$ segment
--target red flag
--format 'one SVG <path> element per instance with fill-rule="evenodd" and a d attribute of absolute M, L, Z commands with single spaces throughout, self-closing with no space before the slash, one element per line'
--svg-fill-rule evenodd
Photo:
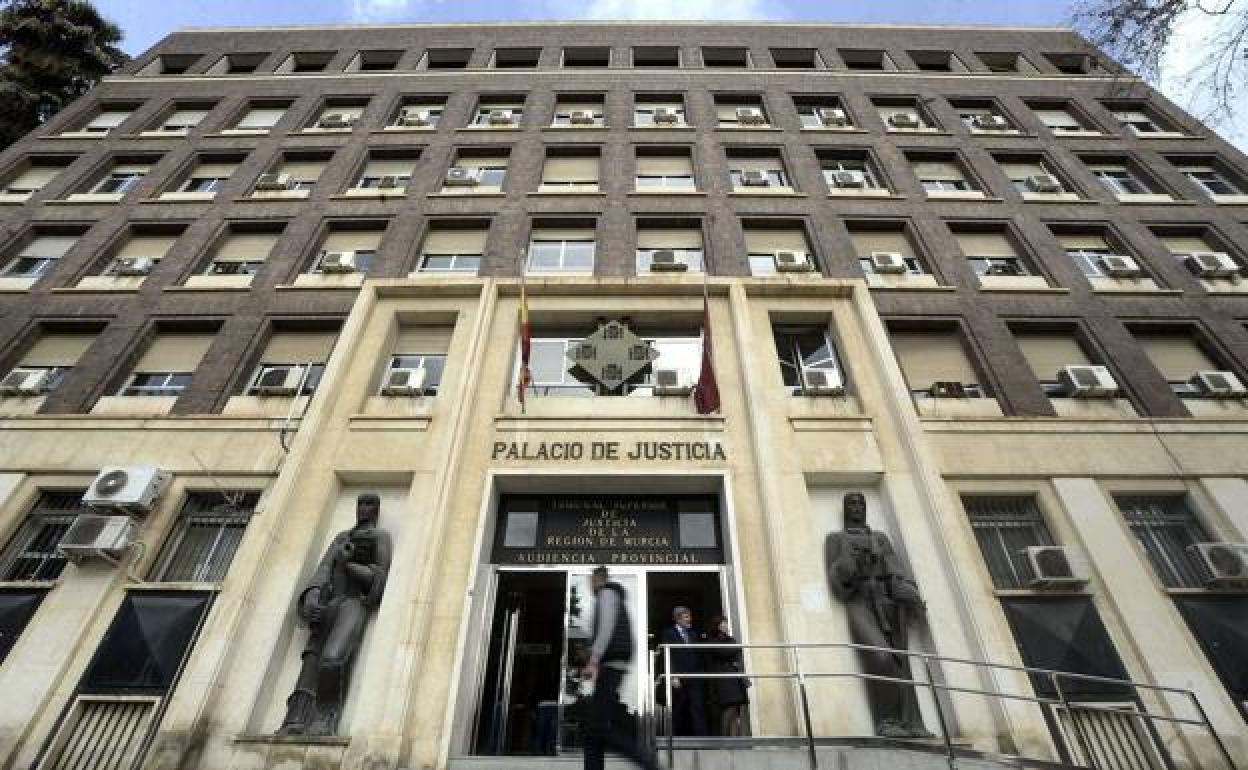
<path fill-rule="evenodd" d="M 696 410 L 699 414 L 709 414 L 720 410 L 720 396 L 717 382 L 714 375 L 712 349 L 712 338 L 709 314 L 709 300 L 707 295 L 704 291 L 703 342 L 701 365 L 699 378 L 693 392 L 693 397 Z"/>
<path fill-rule="evenodd" d="M 519 313 L 520 337 L 520 352 L 521 360 L 519 376 L 516 386 L 518 399 L 523 409 L 525 404 L 526 390 L 532 381 L 530 367 L 531 347 L 532 339 L 525 286 L 522 279 Z"/>

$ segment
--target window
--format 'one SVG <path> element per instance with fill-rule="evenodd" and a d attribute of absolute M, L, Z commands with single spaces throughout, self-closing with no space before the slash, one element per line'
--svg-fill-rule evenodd
<path fill-rule="evenodd" d="M 378 153 L 370 156 L 354 185 L 355 190 L 371 191 L 378 192 L 388 190 L 402 194 L 410 184 L 413 169 L 418 160 L 417 156 L 393 156 L 383 153 Z"/>
<path fill-rule="evenodd" d="M 212 75 L 239 74 L 250 74 L 255 72 L 267 57 L 268 53 L 235 53 L 224 56 L 215 63 L 206 73 Z"/>
<path fill-rule="evenodd" d="M 731 183 L 735 193 L 770 193 L 777 192 L 786 193 L 794 191 L 778 151 L 730 150 L 727 158 Z"/>
<path fill-rule="evenodd" d="M 719 95 L 714 98 L 717 117 L 717 123 L 720 128 L 768 128 L 770 123 L 760 96 L 731 96 Z"/>
<path fill-rule="evenodd" d="M 266 261 L 282 234 L 282 230 L 266 229 L 247 229 L 240 225 L 232 226 L 218 245 L 204 272 L 209 275 L 254 275 Z"/>
<path fill-rule="evenodd" d="M 274 72 L 280 74 L 311 74 L 323 72 L 334 57 L 334 52 L 330 51 L 322 52 L 297 52 L 290 55 Z"/>
<path fill-rule="evenodd" d="M 538 66 L 541 50 L 540 48 L 500 48 L 495 50 L 494 57 L 494 67 L 500 69 L 532 69 Z"/>
<path fill-rule="evenodd" d="M 80 236 L 76 234 L 44 233 L 37 233 L 25 244 L 14 258 L 0 271 L 0 275 L 12 277 L 25 277 L 36 278 L 47 274 L 61 257 L 76 244 Z"/>
<path fill-rule="evenodd" d="M 325 153 L 298 153 L 292 152 L 284 155 L 280 163 L 268 174 L 261 175 L 252 193 L 253 197 L 280 196 L 300 193 L 306 197 L 313 188 L 332 156 Z"/>
<path fill-rule="evenodd" d="M 1111 108 L 1114 116 L 1124 127 L 1129 129 L 1136 135 L 1146 137 L 1152 135 L 1177 133 L 1167 125 L 1163 125 L 1153 112 L 1142 106 Z"/>
<path fill-rule="evenodd" d="M 778 69 L 817 69 L 823 66 L 817 50 L 812 48 L 771 48 L 770 52 L 774 65 Z"/>
<path fill-rule="evenodd" d="M 794 97 L 794 103 L 801 125 L 803 129 L 853 129 L 854 125 L 851 117 L 840 99 L 834 96 L 825 97 Z"/>
<path fill-rule="evenodd" d="M 937 128 L 914 99 L 874 99 L 873 102 L 881 120 L 889 132 L 923 131 L 933 131 Z"/>
<path fill-rule="evenodd" d="M 278 326 L 273 331 L 246 387 L 245 396 L 293 396 L 297 394 L 308 395 L 313 393 L 320 380 L 339 333 L 339 328 L 307 328 Z"/>
<path fill-rule="evenodd" d="M 1228 169 L 1214 164 L 1211 159 L 1195 162 L 1184 159 L 1173 160 L 1180 172 L 1212 199 L 1216 200 L 1221 196 L 1244 196 L 1246 188 L 1243 180 Z"/>
<path fill-rule="evenodd" d="M 1248 603 L 1240 596 L 1175 596 L 1175 604 L 1234 701 L 1240 704 L 1241 709 L 1248 709 L 1248 677 L 1243 650 L 1248 648 Z"/>
<path fill-rule="evenodd" d="M 325 260 L 332 254 L 338 255 L 346 253 L 353 255 L 354 273 L 368 273 L 379 248 L 385 229 L 385 224 L 365 223 L 351 223 L 350 227 L 346 223 L 331 225 L 308 272 L 315 274 L 328 272 L 324 267 Z"/>
<path fill-rule="evenodd" d="M 1016 132 L 1016 128 L 999 107 L 990 100 L 951 100 L 951 106 L 957 111 L 960 121 L 967 130 L 973 133 L 987 133 Z"/>
<path fill-rule="evenodd" d="M 838 52 L 846 67 L 850 70 L 862 71 L 885 70 L 892 70 L 896 68 L 890 57 L 883 50 L 845 49 L 840 49 Z"/>
<path fill-rule="evenodd" d="M 468 66 L 473 49 L 461 48 L 454 49 L 429 49 L 426 54 L 425 61 L 426 68 L 431 70 L 464 69 Z"/>
<path fill-rule="evenodd" d="M 72 159 L 66 158 L 32 158 L 3 184 L 3 195 L 28 197 L 42 189 L 56 178 L 67 166 Z"/>
<path fill-rule="evenodd" d="M 928 72 L 961 72 L 966 70 L 959 59 L 949 51 L 920 51 L 912 50 L 907 52 L 917 69 Z"/>
<path fill-rule="evenodd" d="M 1235 260 L 1226 245 L 1226 241 L 1213 231 L 1207 228 L 1198 229 L 1189 227 L 1152 227 L 1152 232 L 1165 246 L 1173 258 L 1187 265 L 1189 256 L 1196 253 L 1211 252 L 1225 254 Z M 1202 279 L 1206 281 L 1237 281 L 1238 276 L 1233 274 L 1223 277 L 1203 275 Z"/>
<path fill-rule="evenodd" d="M 176 397 L 189 385 L 193 373 L 214 339 L 214 333 L 170 331 L 163 330 L 158 332 L 143 352 L 119 391 L 118 396 L 135 397 Z"/>
<path fill-rule="evenodd" d="M 878 274 L 872 254 L 897 254 L 901 256 L 904 264 L 904 275 L 928 275 L 930 272 L 922 260 L 918 258 L 916 250 L 906 231 L 904 224 L 871 222 L 855 223 L 851 222 L 847 225 L 850 238 L 853 244 L 856 256 L 864 274 L 869 276 Z"/>
<path fill-rule="evenodd" d="M 1129 528 L 1139 542 L 1158 577 L 1166 588 L 1199 588 L 1204 586 L 1202 569 L 1195 555 L 1189 549 L 1190 545 L 1213 541 L 1201 523 L 1188 507 L 1182 496 L 1125 496 L 1115 496 L 1115 501 L 1123 515 Z"/>
<path fill-rule="evenodd" d="M 1124 250 L 1112 247 L 1105 234 L 1099 232 L 1077 231 L 1061 231 L 1055 233 L 1065 253 L 1075 264 L 1086 277 L 1107 277 L 1101 258 L 1108 255 L 1123 254 Z"/>
<path fill-rule="evenodd" d="M 1073 330 L 1031 328 L 1021 327 L 1014 330 L 1015 339 L 1034 376 L 1047 396 L 1051 398 L 1069 397 L 1066 387 L 1059 379 L 1059 372 L 1066 366 L 1092 366 L 1096 364 L 1089 356 Z"/>
<path fill-rule="evenodd" d="M 568 68 L 604 68 L 610 66 L 610 47 L 569 47 L 563 49 L 563 67 Z"/>
<path fill-rule="evenodd" d="M 267 134 L 283 117 L 290 106 L 290 102 L 252 102 L 231 131 L 235 133 L 260 134 Z"/>
<path fill-rule="evenodd" d="M 742 47 L 703 47 L 701 51 L 704 66 L 710 68 L 750 68 L 749 49 Z"/>
<path fill-rule="evenodd" d="M 462 225 L 434 223 L 422 241 L 418 272 L 458 272 L 477 273 L 484 254 L 489 225 L 482 223 L 469 223 Z"/>
<path fill-rule="evenodd" d="M 442 98 L 434 97 L 404 98 L 387 126 L 385 130 L 432 130 L 438 127 L 444 110 L 445 103 Z"/>
<path fill-rule="evenodd" d="M 657 149 L 637 147 L 635 186 L 638 191 L 669 192 L 667 191 L 688 192 L 696 190 L 693 164 L 688 150 L 678 149 Z"/>
<path fill-rule="evenodd" d="M 660 354 L 635 381 L 630 381 L 613 392 L 598 384 L 582 382 L 573 373 L 568 356 L 583 339 L 582 335 L 573 337 L 544 335 L 532 340 L 530 366 L 532 381 L 528 394 L 544 397 L 581 397 L 604 396 L 653 397 L 653 372 L 660 369 L 674 369 L 681 373 L 681 379 L 686 382 L 695 382 L 701 365 L 702 350 L 700 337 L 638 333 Z"/>
<path fill-rule="evenodd" d="M 995 588 L 1001 590 L 1026 589 L 1034 576 L 1024 552 L 1026 548 L 1036 546 L 1050 546 L 1055 544 L 1036 500 L 1030 496 L 964 496 L 962 500 Z"/>
<path fill-rule="evenodd" d="M 166 256 L 182 233 L 182 229 L 157 229 L 141 228 L 133 228 L 113 254 L 102 272 L 106 275 L 121 275 L 127 266 L 137 264 L 140 260 L 157 263 Z"/>
<path fill-rule="evenodd" d="M 189 582 L 212 583 L 223 581 L 260 497 L 259 491 L 237 490 L 190 492 L 156 563 L 152 578 L 158 582 Z"/>
<path fill-rule="evenodd" d="M 956 329 L 940 328 L 910 328 L 889 326 L 889 336 L 891 344 L 912 396 L 917 399 L 930 398 L 935 383 L 958 383 L 966 397 L 982 397 L 986 394 L 974 367 L 965 350 L 962 338 Z"/>
<path fill-rule="evenodd" d="M 515 128 L 523 122 L 524 104 L 523 96 L 511 96 L 491 97 L 487 99 L 482 99 L 472 121 L 472 126 L 480 128 Z"/>
<path fill-rule="evenodd" d="M 167 54 L 158 56 L 138 72 L 139 76 L 170 75 L 179 75 L 184 74 L 201 58 L 201 54 Z"/>
<path fill-rule="evenodd" d="M 1049 53 L 1044 55 L 1058 72 L 1070 75 L 1091 74 L 1096 72 L 1099 68 L 1095 59 L 1087 54 L 1079 53 Z"/>
<path fill-rule="evenodd" d="M 19 528 L 0 555 L 0 581 L 51 581 L 59 578 L 67 560 L 57 549 L 58 544 L 77 516 L 88 510 L 81 500 L 86 489 L 69 490 L 43 490 Z"/>
<path fill-rule="evenodd" d="M 832 373 L 834 380 L 843 381 L 836 348 L 826 328 L 776 326 L 773 330 L 773 338 L 784 385 L 791 394 L 797 394 L 807 387 L 808 371 L 815 370 Z"/>
<path fill-rule="evenodd" d="M 1090 170 L 1105 187 L 1109 191 L 1117 197 L 1135 195 L 1150 195 L 1157 194 L 1157 190 L 1144 178 L 1127 165 L 1122 163 L 1100 163 L 1090 166 Z"/>
<path fill-rule="evenodd" d="M 635 127 L 658 128 L 684 127 L 687 123 L 683 99 L 677 95 L 652 95 L 654 96 L 637 97 L 634 109 L 634 123 Z"/>
<path fill-rule="evenodd" d="M 399 50 L 367 50 L 359 52 L 355 58 L 347 68 L 347 72 L 354 72 L 391 71 L 397 69 L 399 61 L 402 57 L 403 51 Z"/>
<path fill-rule="evenodd" d="M 479 151 L 460 151 L 448 172 L 441 190 L 441 194 L 463 194 L 500 193 L 504 184 L 508 165 L 508 157 L 505 151 L 481 150 Z"/>
<path fill-rule="evenodd" d="M 0 591 L 0 664 L 2 664 L 40 604 L 45 592 L 41 590 L 10 590 Z"/>
<path fill-rule="evenodd" d="M 1044 199 L 1068 194 L 1066 186 L 1060 178 L 1055 174 L 1043 157 L 1024 155 L 996 155 L 995 159 L 1015 190 L 1025 199 Z"/>
<path fill-rule="evenodd" d="M 1001 604 L 1026 666 L 1112 679 L 1126 679 L 1127 673 L 1090 597 L 1062 595 L 1056 596 L 1002 598 Z M 1060 679 L 1061 696 L 1083 701 L 1102 699 L 1120 701 L 1132 699 L 1134 692 L 1127 686 L 1090 679 L 1067 677 Z M 1050 676 L 1031 675 L 1032 686 L 1038 697 L 1057 698 L 1059 694 Z"/>
<path fill-rule="evenodd" d="M 153 162 L 124 162 L 119 160 L 111 169 L 90 188 L 88 194 L 95 195 L 107 195 L 122 196 L 134 190 L 143 180 Z"/>
<path fill-rule="evenodd" d="M 422 394 L 428 396 L 437 395 L 444 372 L 450 340 L 453 330 L 453 326 L 413 325 L 405 324 L 400 326 L 394 348 L 386 372 L 395 369 L 409 369 L 423 371 Z M 388 377 L 383 379 L 382 389 L 383 395 Z"/>
<path fill-rule="evenodd" d="M 212 106 L 176 105 L 173 111 L 166 116 L 156 130 L 161 133 L 184 135 L 197 126 L 209 113 Z"/>
<path fill-rule="evenodd" d="M 1076 111 L 1072 104 L 1065 102 L 1029 102 L 1028 105 L 1045 126 L 1056 135 L 1069 134 L 1099 134 L 1080 113 Z"/>
<path fill-rule="evenodd" d="M 759 276 L 772 275 L 777 274 L 777 253 L 790 252 L 806 257 L 809 269 L 813 271 L 817 268 L 803 226 L 799 223 L 789 221 L 747 220 L 743 223 L 744 234 L 751 275 Z"/>
<path fill-rule="evenodd" d="M 882 181 L 872 162 L 865 152 L 851 154 L 845 153 L 819 153 L 820 165 L 823 176 L 830 193 L 845 195 L 861 194 L 867 191 L 879 191 L 888 192 L 888 188 Z"/>
<path fill-rule="evenodd" d="M 632 51 L 634 67 L 645 68 L 676 68 L 680 66 L 680 49 L 674 46 L 648 46 L 646 47 L 634 47 Z"/>
<path fill-rule="evenodd" d="M 594 267 L 595 239 L 593 225 L 569 227 L 549 227 L 538 225 L 534 227 L 529 244 L 527 271 L 531 273 L 558 272 L 592 273 Z"/>
<path fill-rule="evenodd" d="M 343 132 L 350 131 L 360 119 L 367 105 L 367 101 L 349 100 L 351 101 L 332 100 L 327 102 L 314 119 L 312 123 L 303 130 L 308 131 L 328 131 Z"/>
<path fill-rule="evenodd" d="M 599 187 L 600 160 L 596 149 L 590 151 L 565 149 L 548 151 L 543 167 L 540 192 L 596 192 Z"/>
<path fill-rule="evenodd" d="M 128 593 L 98 648 L 82 680 L 80 691 L 90 693 L 143 694 L 165 694 L 173 687 L 186 656 L 212 600 L 211 592 L 171 592 L 140 591 Z"/>
<path fill-rule="evenodd" d="M 928 197 L 983 197 L 983 193 L 968 178 L 956 156 L 941 155 L 937 156 L 918 155 L 908 156 L 915 174 Z"/>
<path fill-rule="evenodd" d="M 32 346 L 22 355 L 14 368 L 35 371 L 46 372 L 46 378 L 39 388 L 43 392 L 50 392 L 60 385 L 64 378 L 95 340 L 98 331 L 81 331 L 74 329 L 50 329 L 43 330 Z"/>
<path fill-rule="evenodd" d="M 77 133 L 91 134 L 99 136 L 105 136 L 125 122 L 130 116 L 135 108 L 129 107 L 105 107 L 98 112 L 84 125 L 79 129 Z"/>
<path fill-rule="evenodd" d="M 987 70 L 998 73 L 1036 72 L 1026 58 L 1015 52 L 975 52 L 976 56 Z"/>
<path fill-rule="evenodd" d="M 639 275 L 662 272 L 663 265 L 658 269 L 652 269 L 655 252 L 671 252 L 671 261 L 685 265 L 685 272 L 704 272 L 703 232 L 699 223 L 682 221 L 642 220 L 638 222 L 636 256 L 636 271 Z M 666 255 L 662 255 L 663 260 L 667 259 Z"/>
<path fill-rule="evenodd" d="M 1024 276 L 1031 275 L 1031 271 L 1026 263 L 1018 254 L 1007 232 L 1003 230 L 992 230 L 960 229 L 954 231 L 955 238 L 975 273 L 982 278 L 986 276 Z"/>
<path fill-rule="evenodd" d="M 213 195 L 219 191 L 230 179 L 241 162 L 240 158 L 224 158 L 202 157 L 187 177 L 178 187 L 176 193 L 197 193 Z"/>
<path fill-rule="evenodd" d="M 552 126 L 561 127 L 578 128 L 601 127 L 605 125 L 605 115 L 602 95 L 589 95 L 561 94 L 557 100 L 555 111 L 552 121 Z"/>
<path fill-rule="evenodd" d="M 1135 331 L 1136 340 L 1142 345 L 1149 359 L 1170 385 L 1172 391 L 1181 398 L 1195 398 L 1204 396 L 1202 389 L 1191 381 L 1197 372 L 1226 370 L 1226 366 L 1220 366 L 1188 330 L 1177 331 L 1140 329 Z"/>

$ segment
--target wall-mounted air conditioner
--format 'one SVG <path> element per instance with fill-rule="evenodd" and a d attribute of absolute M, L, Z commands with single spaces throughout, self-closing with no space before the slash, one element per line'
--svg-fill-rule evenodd
<path fill-rule="evenodd" d="M 155 266 L 157 261 L 150 257 L 121 257 L 114 260 L 112 270 L 116 275 L 123 276 L 140 276 L 149 274 Z"/>
<path fill-rule="evenodd" d="M 692 390 L 692 385 L 681 370 L 673 369 L 655 369 L 654 374 L 654 395 L 659 396 L 687 396 Z"/>
<path fill-rule="evenodd" d="M 30 368 L 19 367 L 12 370 L 0 380 L 0 394 L 18 396 L 36 396 L 44 394 L 48 391 L 55 372 L 53 369 Z"/>
<path fill-rule="evenodd" d="M 802 385 L 800 391 L 801 395 L 818 396 L 841 395 L 844 390 L 844 383 L 839 370 L 829 369 L 803 368 L 802 373 Z"/>
<path fill-rule="evenodd" d="M 330 113 L 322 116 L 319 120 L 317 124 L 319 128 L 326 128 L 335 129 L 348 128 L 354 123 L 354 118 L 350 116 L 340 113 Z"/>
<path fill-rule="evenodd" d="M 740 175 L 742 186 L 770 186 L 770 181 L 767 174 L 760 170 L 743 170 Z"/>
<path fill-rule="evenodd" d="M 576 125 L 593 125 L 596 121 L 596 117 L 594 112 L 589 110 L 574 110 L 569 113 L 569 123 Z"/>
<path fill-rule="evenodd" d="M 681 122 L 681 115 L 677 110 L 665 107 L 660 107 L 654 109 L 653 120 L 655 124 L 673 125 Z"/>
<path fill-rule="evenodd" d="M 1229 371 L 1200 371 L 1192 378 L 1191 383 L 1199 388 L 1202 394 L 1215 398 L 1242 398 L 1248 395 L 1244 385 L 1234 373 Z"/>
<path fill-rule="evenodd" d="M 963 383 L 958 381 L 934 381 L 928 389 L 929 396 L 933 398 L 968 398 L 968 393 Z"/>
<path fill-rule="evenodd" d="M 1064 387 L 1065 395 L 1082 398 L 1105 398 L 1115 396 L 1118 392 L 1118 385 L 1107 367 L 1098 365 L 1074 365 L 1063 367 L 1058 373 L 1058 379 Z"/>
<path fill-rule="evenodd" d="M 431 113 L 425 110 L 407 109 L 402 109 L 398 115 L 397 125 L 408 127 L 422 127 L 429 126 L 431 122 Z"/>
<path fill-rule="evenodd" d="M 1101 269 L 1109 276 L 1117 278 L 1132 278 L 1141 275 L 1142 269 L 1135 259 L 1128 255 L 1109 254 L 1100 256 L 1098 261 Z"/>
<path fill-rule="evenodd" d="M 1024 182 L 1029 191 L 1041 193 L 1059 193 L 1063 191 L 1063 187 L 1060 180 L 1056 176 L 1046 173 L 1029 175 L 1025 178 Z"/>
<path fill-rule="evenodd" d="M 1034 589 L 1058 589 L 1077 590 L 1088 583 L 1088 569 L 1082 553 L 1070 546 L 1032 546 L 1022 549 L 1021 553 L 1025 556 L 1030 572 L 1027 586 Z"/>
<path fill-rule="evenodd" d="M 817 111 L 822 124 L 827 127 L 843 127 L 848 125 L 848 117 L 846 111 L 840 108 L 822 108 Z"/>
<path fill-rule="evenodd" d="M 907 112 L 897 112 L 890 114 L 887 118 L 888 125 L 897 128 L 916 128 L 920 127 L 920 122 L 917 115 Z"/>
<path fill-rule="evenodd" d="M 804 252 L 789 250 L 780 250 L 773 253 L 777 272 L 810 272 L 814 270 L 814 266 L 808 255 Z"/>
<path fill-rule="evenodd" d="M 320 269 L 322 273 L 330 273 L 337 274 L 354 273 L 358 269 L 355 251 L 342 251 L 340 252 L 324 252 L 320 261 Z"/>
<path fill-rule="evenodd" d="M 295 395 L 299 389 L 300 382 L 303 376 L 303 367 L 296 365 L 271 365 L 264 368 L 257 377 L 251 390 L 258 395 L 265 396 L 282 396 Z"/>
<path fill-rule="evenodd" d="M 271 172 L 262 174 L 258 178 L 255 189 L 265 191 L 279 191 L 290 190 L 292 183 L 292 179 L 290 174 Z"/>
<path fill-rule="evenodd" d="M 147 513 L 171 480 L 171 473 L 151 465 L 104 467 L 89 486 L 82 499 L 83 503 L 94 508 L 122 510 L 133 513 Z"/>
<path fill-rule="evenodd" d="M 79 514 L 67 530 L 57 546 L 58 550 L 72 561 L 79 562 L 94 558 L 116 563 L 135 540 L 136 524 L 128 515 Z"/>
<path fill-rule="evenodd" d="M 448 169 L 445 178 L 445 184 L 448 186 L 474 186 L 480 184 L 480 173 L 478 169 L 458 166 L 453 166 Z"/>
<path fill-rule="evenodd" d="M 488 121 L 490 125 L 499 126 L 509 126 L 515 124 L 515 116 L 512 110 L 504 109 L 498 109 L 496 110 L 491 110 L 488 115 Z"/>
<path fill-rule="evenodd" d="M 982 130 L 1007 130 L 1011 127 L 1009 123 L 1003 116 L 995 114 L 978 115 L 972 121 L 975 128 Z"/>
<path fill-rule="evenodd" d="M 884 252 L 872 252 L 870 255 L 871 264 L 874 271 L 878 273 L 885 273 L 899 274 L 907 272 L 907 267 L 904 255 L 894 252 Z"/>
<path fill-rule="evenodd" d="M 831 173 L 832 181 L 837 188 L 862 188 L 866 187 L 867 179 L 865 172 L 857 170 L 838 170 Z"/>
<path fill-rule="evenodd" d="M 684 262 L 678 259 L 674 250 L 668 249 L 660 249 L 652 252 L 651 256 L 650 267 L 650 272 L 684 272 L 688 270 L 688 265 Z"/>
<path fill-rule="evenodd" d="M 386 373 L 381 392 L 386 395 L 418 396 L 423 395 L 426 372 L 425 368 L 392 368 Z"/>
<path fill-rule="evenodd" d="M 754 107 L 738 107 L 735 112 L 738 123 L 746 125 L 762 125 L 766 123 L 766 117 L 761 109 Z"/>
<path fill-rule="evenodd" d="M 1248 585 L 1248 543 L 1222 543 L 1199 543 L 1188 546 L 1188 550 L 1199 561 L 1206 585 L 1213 587 L 1242 586 Z"/>

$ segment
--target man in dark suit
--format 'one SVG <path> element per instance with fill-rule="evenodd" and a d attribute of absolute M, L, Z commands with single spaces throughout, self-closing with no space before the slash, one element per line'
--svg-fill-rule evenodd
<path fill-rule="evenodd" d="M 703 674 L 706 670 L 704 652 L 693 647 L 699 642 L 693 627 L 693 617 L 689 607 L 679 606 L 673 609 L 673 625 L 664 629 L 661 636 L 661 643 L 675 645 L 670 652 L 672 681 L 672 722 L 674 734 L 689 736 L 704 736 L 708 735 L 705 713 L 705 679 L 681 677 L 680 674 Z M 660 657 L 659 666 L 662 672 L 663 661 Z"/>

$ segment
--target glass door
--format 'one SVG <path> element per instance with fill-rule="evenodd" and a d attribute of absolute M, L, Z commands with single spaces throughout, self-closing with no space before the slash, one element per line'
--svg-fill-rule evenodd
<path fill-rule="evenodd" d="M 565 637 L 559 705 L 559 750 L 565 752 L 583 750 L 586 724 L 590 711 L 594 683 L 583 678 L 583 669 L 589 657 L 593 631 L 594 599 L 590 570 L 575 570 L 568 573 L 566 605 Z M 619 690 L 620 713 L 616 716 L 616 724 L 624 731 L 635 736 L 641 721 L 643 705 L 642 688 L 645 666 L 646 646 L 644 637 L 646 624 L 643 575 L 640 571 L 611 570 L 611 580 L 622 587 L 626 595 L 626 605 L 633 628 L 635 656 Z"/>

